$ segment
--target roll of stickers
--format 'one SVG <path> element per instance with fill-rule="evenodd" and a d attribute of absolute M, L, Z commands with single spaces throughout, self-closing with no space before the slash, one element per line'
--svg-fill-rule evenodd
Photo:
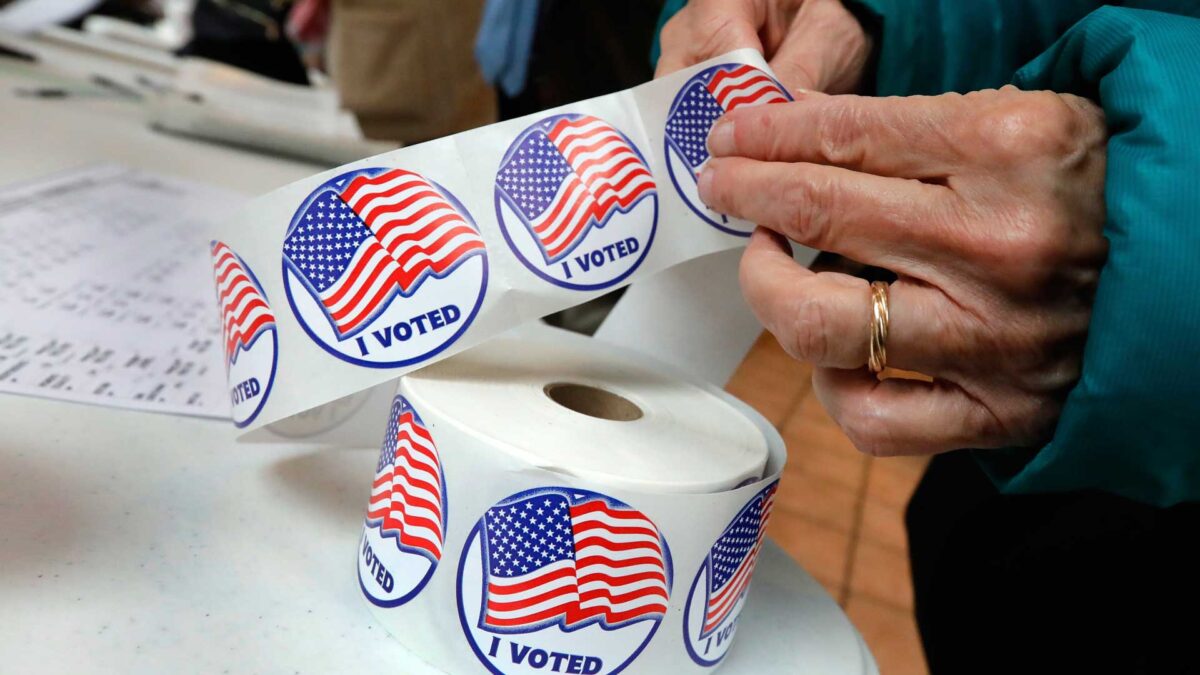
<path fill-rule="evenodd" d="M 636 88 L 365 159 L 286 186 L 253 202 L 234 219 L 218 225 L 212 235 L 222 309 L 234 422 L 250 431 L 303 414 L 288 430 L 313 429 L 313 420 L 347 420 L 341 413 L 311 414 L 318 407 L 337 401 L 339 411 L 359 409 L 346 399 L 535 319 L 692 259 L 743 245 L 753 226 L 708 210 L 697 197 L 696 176 L 708 158 L 704 140 L 718 116 L 736 107 L 786 101 L 789 97 L 756 52 L 744 49 Z M 691 302 L 685 314 L 669 316 L 681 321 L 705 309 Z M 806 263 L 816 254 L 807 250 L 798 257 Z"/>
<path fill-rule="evenodd" d="M 620 673 L 704 672 L 718 665 L 731 648 L 786 454 L 782 440 L 767 420 L 714 387 L 697 384 L 648 357 L 566 332 L 551 338 L 501 338 L 404 378 L 392 407 L 357 555 L 360 587 L 382 625 L 413 653 L 447 673 Z"/>

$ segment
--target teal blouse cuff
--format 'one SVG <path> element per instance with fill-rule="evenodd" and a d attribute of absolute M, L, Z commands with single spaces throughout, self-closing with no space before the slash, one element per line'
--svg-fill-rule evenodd
<path fill-rule="evenodd" d="M 976 453 L 999 486 L 1010 494 L 1098 489 L 1159 506 L 1200 500 L 1200 297 L 1200 87 L 1200 19 L 1155 11 L 1110 7 L 1095 11 L 1015 75 L 1015 83 L 1022 88 L 1074 93 L 1098 101 L 1105 111 L 1109 133 L 1106 187 L 1108 258 L 1099 282 L 1080 381 L 1070 393 L 1051 444 L 1034 453 L 980 451 Z"/>
<path fill-rule="evenodd" d="M 1074 23 L 1101 4 L 1098 0 L 909 0 L 843 0 L 865 25 L 873 28 L 877 63 L 873 93 L 883 96 L 890 95 L 938 94 L 953 91 L 963 92 L 1001 86 L 1009 81 L 1014 71 L 1044 50 Z"/>

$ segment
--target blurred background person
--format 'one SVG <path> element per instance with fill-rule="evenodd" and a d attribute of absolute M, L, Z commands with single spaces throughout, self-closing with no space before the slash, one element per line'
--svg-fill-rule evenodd
<path fill-rule="evenodd" d="M 331 0 L 326 54 L 328 71 L 336 85 L 344 106 L 355 113 L 367 137 L 413 144 L 496 121 L 496 100 L 493 90 L 483 78 L 472 54 L 482 10 L 483 0 Z"/>
<path fill-rule="evenodd" d="M 198 0 L 193 17 L 193 37 L 181 53 L 224 62 L 280 81 L 308 85 L 311 73 L 325 72 L 337 90 L 343 107 L 354 113 L 366 137 L 411 145 L 496 121 L 496 95 L 480 74 L 472 49 L 479 26 L 483 0 L 447 0 L 436 2 L 413 0 Z"/>

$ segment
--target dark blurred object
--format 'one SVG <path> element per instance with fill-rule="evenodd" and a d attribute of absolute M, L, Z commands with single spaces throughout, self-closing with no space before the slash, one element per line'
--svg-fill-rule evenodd
<path fill-rule="evenodd" d="M 888 270 L 863 264 L 838 254 L 822 251 L 818 255 L 811 267 L 814 271 L 823 272 L 836 272 L 864 279 L 870 282 L 876 281 L 893 282 L 898 278 L 894 273 Z"/>
<path fill-rule="evenodd" d="M 299 53 L 286 34 L 285 23 L 293 0 L 198 0 L 193 15 L 193 38 L 180 50 L 181 55 L 201 57 L 235 66 L 273 79 L 295 84 L 309 85 L 307 73 Z"/>
<path fill-rule="evenodd" d="M 333 0 L 328 48 L 329 69 L 345 107 L 355 113 L 366 137 L 412 144 L 495 122 L 495 95 L 481 75 L 472 53 L 484 0 Z"/>
<path fill-rule="evenodd" d="M 1000 495 L 968 450 L 935 457 L 910 502 L 906 516 L 913 571 L 917 619 L 932 675 L 971 673 L 1197 673 L 1193 643 L 1199 622 L 1192 613 L 1200 602 L 1200 504 L 1187 503 L 1164 510 L 1100 492 L 1041 495 Z"/>
<path fill-rule="evenodd" d="M 37 60 L 32 54 L 17 50 L 1 45 L 0 46 L 0 57 L 33 62 Z M 0 6 L 3 6 L 3 0 L 0 0 Z"/>
<path fill-rule="evenodd" d="M 564 104 L 622 90 L 647 81 L 654 77 L 649 54 L 663 0 L 541 0 L 538 23 L 524 92 L 513 98 L 499 94 L 500 119 L 509 119 Z"/>
<path fill-rule="evenodd" d="M 65 24 L 66 27 L 81 30 L 84 19 L 88 16 L 99 15 L 111 17 L 139 25 L 148 26 L 163 18 L 155 2 L 151 0 L 105 0 L 92 11 L 70 23 Z"/>

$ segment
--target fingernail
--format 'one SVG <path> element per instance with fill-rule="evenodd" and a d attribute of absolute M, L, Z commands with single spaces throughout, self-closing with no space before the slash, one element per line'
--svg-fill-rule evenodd
<path fill-rule="evenodd" d="M 733 153 L 735 144 L 734 135 L 734 122 L 723 117 L 719 119 L 709 132 L 706 145 L 710 154 L 715 155 L 727 155 Z"/>
<path fill-rule="evenodd" d="M 819 92 L 801 87 L 797 87 L 789 90 L 790 96 L 793 102 L 803 101 L 810 97 L 819 95 Z"/>
<path fill-rule="evenodd" d="M 707 161 L 702 167 L 697 177 L 697 185 L 698 195 L 703 203 L 708 206 L 710 200 L 708 194 L 711 188 L 711 184 L 713 179 L 712 174 L 713 173 Z"/>

